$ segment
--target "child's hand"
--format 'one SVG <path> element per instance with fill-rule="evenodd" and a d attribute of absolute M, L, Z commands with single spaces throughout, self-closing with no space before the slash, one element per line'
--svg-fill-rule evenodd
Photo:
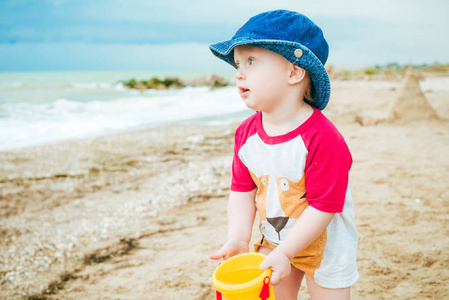
<path fill-rule="evenodd" d="M 228 240 L 219 251 L 209 256 L 212 259 L 216 260 L 222 258 L 226 260 L 227 259 L 237 254 L 249 252 L 249 250 L 248 243 L 241 241 Z"/>
<path fill-rule="evenodd" d="M 291 263 L 289 258 L 281 251 L 276 249 L 269 253 L 265 259 L 260 265 L 260 270 L 272 269 L 272 275 L 270 280 L 270 284 L 274 285 L 278 284 L 281 280 L 285 278 L 290 274 L 291 270 Z"/>

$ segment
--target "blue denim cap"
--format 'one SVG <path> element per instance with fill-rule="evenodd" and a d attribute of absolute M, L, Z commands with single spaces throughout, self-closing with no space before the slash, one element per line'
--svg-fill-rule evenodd
<path fill-rule="evenodd" d="M 294 64 L 306 70 L 309 74 L 313 83 L 312 94 L 313 102 L 309 103 L 320 110 L 325 108 L 329 100 L 330 94 L 330 81 L 324 65 L 327 60 L 329 51 L 329 47 L 321 29 L 307 17 L 296 12 L 284 10 L 276 10 L 258 14 L 247 21 L 236 33 L 230 40 L 211 45 L 210 48 L 214 55 L 235 67 L 234 56 L 234 47 L 241 45 L 249 45 L 264 48 L 277 53 L 281 55 Z"/>

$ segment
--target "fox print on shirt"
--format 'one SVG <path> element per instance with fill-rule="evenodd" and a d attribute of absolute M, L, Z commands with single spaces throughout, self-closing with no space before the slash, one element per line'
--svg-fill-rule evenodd
<path fill-rule="evenodd" d="M 299 217 L 308 205 L 305 197 L 306 193 L 304 183 L 304 176 L 299 182 L 295 182 L 284 177 L 272 178 L 268 175 L 264 175 L 260 177 L 256 177 L 252 172 L 251 175 L 258 188 L 256 196 L 256 206 L 260 216 L 261 222 L 261 229 L 270 241 L 281 241 L 287 234 L 289 230 L 284 230 L 287 224 L 293 224 Z"/>

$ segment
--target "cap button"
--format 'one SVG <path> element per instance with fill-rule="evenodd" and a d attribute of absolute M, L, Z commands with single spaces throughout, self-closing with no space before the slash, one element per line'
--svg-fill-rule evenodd
<path fill-rule="evenodd" d="M 299 58 L 303 55 L 303 51 L 300 49 L 296 49 L 294 52 L 295 57 Z"/>

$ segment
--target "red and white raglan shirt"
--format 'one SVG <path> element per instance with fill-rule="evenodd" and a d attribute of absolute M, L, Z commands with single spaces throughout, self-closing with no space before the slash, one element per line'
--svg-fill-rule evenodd
<path fill-rule="evenodd" d="M 293 131 L 281 136 L 267 136 L 262 125 L 262 113 L 258 112 L 247 119 L 238 127 L 235 136 L 235 149 L 232 172 L 231 191 L 248 192 L 257 188 L 256 205 L 261 220 L 260 227 L 264 242 L 272 248 L 280 244 L 307 206 L 311 206 L 321 211 L 335 213 L 334 217 L 323 233 L 310 245 L 296 256 L 292 261 L 293 265 L 309 274 L 321 286 L 331 288 L 339 288 L 351 286 L 359 277 L 356 264 L 357 232 L 354 222 L 354 207 L 348 183 L 348 175 L 352 162 L 352 158 L 345 141 L 332 122 L 323 115 L 320 110 L 314 108 L 312 116 Z"/>

